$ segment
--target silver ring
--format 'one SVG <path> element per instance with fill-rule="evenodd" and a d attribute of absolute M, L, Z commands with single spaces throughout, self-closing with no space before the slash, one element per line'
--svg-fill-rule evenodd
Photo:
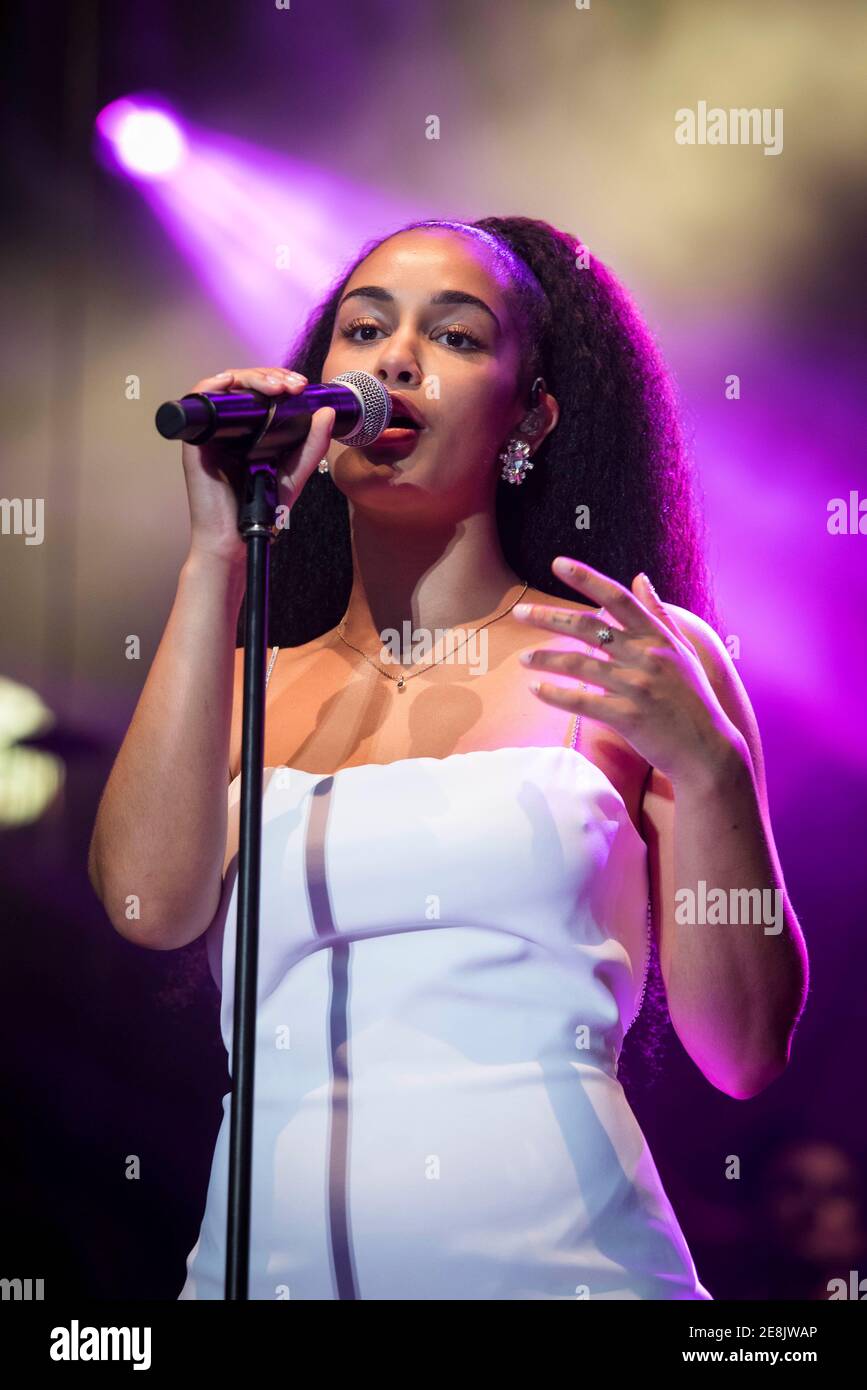
<path fill-rule="evenodd" d="M 614 638 L 614 633 L 610 627 L 604 626 L 597 631 L 596 645 L 603 646 L 612 642 Z"/>

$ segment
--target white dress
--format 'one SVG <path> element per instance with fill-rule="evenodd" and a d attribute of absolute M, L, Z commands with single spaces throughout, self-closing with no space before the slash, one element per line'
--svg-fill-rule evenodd
<path fill-rule="evenodd" d="M 513 747 L 350 767 L 328 776 L 284 767 L 265 770 L 249 1292 L 250 1299 L 484 1300 L 709 1299 L 616 1072 L 618 1053 L 643 997 L 650 951 L 646 848 L 611 781 L 577 749 L 578 719 L 569 746 Z M 189 1255 L 181 1300 L 223 1299 L 230 1097 L 226 1094 L 199 1237 Z M 232 858 L 207 943 L 212 972 L 222 990 L 221 1029 L 231 1058 L 237 859 Z M 229 834 L 237 846 L 238 778 L 229 786 Z"/>

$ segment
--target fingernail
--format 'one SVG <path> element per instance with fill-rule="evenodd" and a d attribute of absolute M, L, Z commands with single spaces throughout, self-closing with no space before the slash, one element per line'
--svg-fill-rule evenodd
<path fill-rule="evenodd" d="M 226 370 L 216 374 L 215 380 L 219 380 L 227 378 L 233 375 L 232 370 Z"/>
<path fill-rule="evenodd" d="M 531 665 L 533 661 L 534 652 L 524 652 L 519 654 L 519 661 L 525 665 Z"/>
<path fill-rule="evenodd" d="M 268 382 L 272 384 L 281 384 L 280 379 L 276 375 L 270 374 L 266 374 L 265 379 Z"/>
<path fill-rule="evenodd" d="M 518 617 L 525 617 L 530 613 L 531 605 L 524 603 L 520 603 L 514 606 L 513 612 Z"/>

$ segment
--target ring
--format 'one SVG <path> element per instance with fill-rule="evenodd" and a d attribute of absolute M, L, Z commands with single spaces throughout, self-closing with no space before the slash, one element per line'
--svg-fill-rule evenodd
<path fill-rule="evenodd" d="M 597 630 L 596 645 L 603 646 L 613 641 L 614 635 L 613 631 L 607 625 Z"/>

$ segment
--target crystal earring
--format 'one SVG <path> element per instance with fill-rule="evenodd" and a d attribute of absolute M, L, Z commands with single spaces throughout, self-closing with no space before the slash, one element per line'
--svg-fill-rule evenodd
<path fill-rule="evenodd" d="M 499 455 L 499 459 L 502 463 L 501 478 L 513 484 L 519 484 L 523 482 L 528 471 L 532 470 L 534 465 L 530 459 L 530 448 L 527 441 L 513 438 L 508 440 L 506 445 Z"/>
<path fill-rule="evenodd" d="M 329 463 L 327 458 L 323 458 L 318 465 L 318 471 L 321 473 L 329 473 Z"/>

